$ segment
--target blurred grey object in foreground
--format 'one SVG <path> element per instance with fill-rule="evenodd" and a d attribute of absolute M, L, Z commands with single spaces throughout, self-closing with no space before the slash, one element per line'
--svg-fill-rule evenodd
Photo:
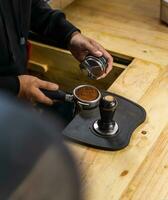
<path fill-rule="evenodd" d="M 64 144 L 62 140 L 61 134 L 57 131 L 57 127 L 52 123 L 52 119 L 46 119 L 25 105 L 19 104 L 16 100 L 1 93 L 0 94 L 0 200 L 18 200 L 22 199 L 27 200 L 79 200 L 79 181 L 76 166 L 74 160 L 66 146 Z"/>
<path fill-rule="evenodd" d="M 160 16 L 162 21 L 168 24 L 168 0 L 161 0 L 161 11 Z"/>

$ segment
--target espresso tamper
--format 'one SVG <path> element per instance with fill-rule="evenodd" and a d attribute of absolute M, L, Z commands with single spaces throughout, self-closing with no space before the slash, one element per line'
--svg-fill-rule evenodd
<path fill-rule="evenodd" d="M 94 123 L 93 126 L 94 131 L 98 134 L 105 137 L 108 136 L 112 136 L 116 134 L 119 128 L 117 123 L 115 122 L 113 118 L 118 104 L 116 99 L 111 95 L 108 94 L 108 95 L 103 96 L 101 100 L 100 101 L 99 107 L 100 109 L 100 114 L 101 118 Z"/>

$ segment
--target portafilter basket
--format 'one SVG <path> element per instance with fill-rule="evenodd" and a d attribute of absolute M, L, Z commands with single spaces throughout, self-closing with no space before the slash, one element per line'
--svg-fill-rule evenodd
<path fill-rule="evenodd" d="M 83 110 L 88 110 L 97 107 L 101 98 L 101 94 L 99 90 L 95 87 L 91 85 L 83 84 L 85 85 L 80 85 L 75 88 L 72 93 L 73 94 L 65 93 L 65 92 L 60 90 L 52 91 L 41 89 L 41 90 L 45 95 L 53 100 L 59 100 L 69 102 L 74 102 L 77 106 L 79 108 Z"/>

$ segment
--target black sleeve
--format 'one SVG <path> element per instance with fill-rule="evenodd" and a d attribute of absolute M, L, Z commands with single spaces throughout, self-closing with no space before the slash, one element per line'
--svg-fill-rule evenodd
<path fill-rule="evenodd" d="M 5 77 L 0 77 L 0 90 L 6 91 L 11 93 L 15 95 L 17 95 L 19 92 L 20 85 L 19 80 L 17 76 L 16 77 L 14 76 L 3 76 Z"/>
<path fill-rule="evenodd" d="M 68 21 L 67 21 L 64 13 L 59 10 L 55 10 L 51 9 L 49 5 L 43 0 L 33 0 L 32 3 L 31 23 L 31 29 L 32 31 L 41 35 L 46 36 L 50 39 L 54 40 L 60 47 L 67 48 L 68 43 L 72 33 L 79 30 Z"/>

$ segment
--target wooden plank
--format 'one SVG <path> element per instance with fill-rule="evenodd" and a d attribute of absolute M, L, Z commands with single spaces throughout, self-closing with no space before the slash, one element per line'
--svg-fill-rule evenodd
<path fill-rule="evenodd" d="M 122 76 L 119 76 L 117 80 L 108 90 L 116 93 L 126 97 L 134 101 L 138 101 L 145 93 L 153 82 L 158 77 L 161 72 L 163 67 L 160 66 L 149 62 L 137 59 L 134 59 L 134 60 L 129 66 L 122 74 Z"/>
<path fill-rule="evenodd" d="M 134 178 L 129 185 L 123 194 L 121 198 L 123 200 L 132 200 L 130 199 L 138 200 L 142 199 L 155 200 L 166 200 L 168 197 L 168 155 L 168 126 L 167 126 L 162 133 L 159 138 L 154 145 L 152 149 L 148 155 L 138 171 L 135 175 Z"/>
<path fill-rule="evenodd" d="M 44 64 L 40 63 L 30 60 L 29 61 L 28 66 L 28 70 L 35 71 L 35 72 L 44 73 L 48 71 L 48 67 L 47 64 Z"/>
<path fill-rule="evenodd" d="M 133 57 L 138 58 L 159 64 L 166 65 L 168 64 L 168 58 L 167 54 L 168 50 L 168 28 L 164 25 L 160 23 L 159 16 L 160 5 L 158 0 L 151 1 L 149 0 L 134 0 L 136 1 L 122 0 L 118 1 L 118 0 L 109 1 L 97 0 L 77 0 L 70 6 L 64 10 L 67 15 L 68 19 L 81 29 L 83 33 L 92 38 L 98 41 L 108 50 L 126 55 Z"/>
<path fill-rule="evenodd" d="M 139 72 L 139 68 L 141 67 L 141 70 L 145 72 L 148 65 L 149 63 L 143 65 L 138 66 L 134 65 L 130 67 L 135 69 L 133 71 L 128 68 L 125 73 L 122 74 L 116 82 L 125 82 L 126 85 L 129 81 L 130 77 L 134 83 L 138 82 L 137 84 L 133 84 L 130 91 L 126 89 L 124 95 L 124 91 L 122 89 L 122 94 L 127 97 L 128 97 L 130 93 L 130 98 L 135 100 L 139 103 L 146 109 L 147 113 L 147 118 L 146 122 L 142 125 L 134 132 L 130 145 L 125 149 L 121 151 L 116 152 L 112 152 L 102 151 L 74 144 L 70 145 L 78 159 L 79 165 L 82 169 L 83 191 L 87 200 L 91 200 L 95 199 L 100 200 L 105 199 L 110 200 L 114 199 L 118 200 L 127 187 L 130 182 L 145 159 L 152 147 L 155 143 L 161 133 L 168 122 L 168 109 L 167 105 L 168 93 L 166 89 L 168 84 L 168 70 L 160 66 L 154 66 L 157 70 L 157 76 L 156 72 L 152 73 L 151 78 L 144 80 L 148 86 L 148 90 L 145 85 L 145 83 L 139 92 L 142 94 L 135 97 L 137 98 L 132 98 L 133 90 L 135 94 L 138 87 L 138 85 L 142 82 L 141 78 L 137 79 L 137 77 L 132 75 L 131 73 L 135 74 Z M 117 83 L 114 83 L 114 87 L 109 90 L 117 90 Z M 148 135 L 143 135 L 144 131 L 146 131 Z M 144 72 L 144 74 L 145 78 L 146 76 Z M 120 86 L 119 89 L 120 92 Z"/>
<path fill-rule="evenodd" d="M 52 2 L 51 0 L 49 4 L 54 8 L 61 8 L 61 0 L 52 0 Z"/>
<path fill-rule="evenodd" d="M 62 9 L 66 7 L 74 1 L 75 0 L 52 0 L 50 3 L 50 5 L 54 8 L 58 8 Z"/>
<path fill-rule="evenodd" d="M 61 0 L 61 7 L 62 9 L 66 7 L 74 1 L 75 0 Z"/>

